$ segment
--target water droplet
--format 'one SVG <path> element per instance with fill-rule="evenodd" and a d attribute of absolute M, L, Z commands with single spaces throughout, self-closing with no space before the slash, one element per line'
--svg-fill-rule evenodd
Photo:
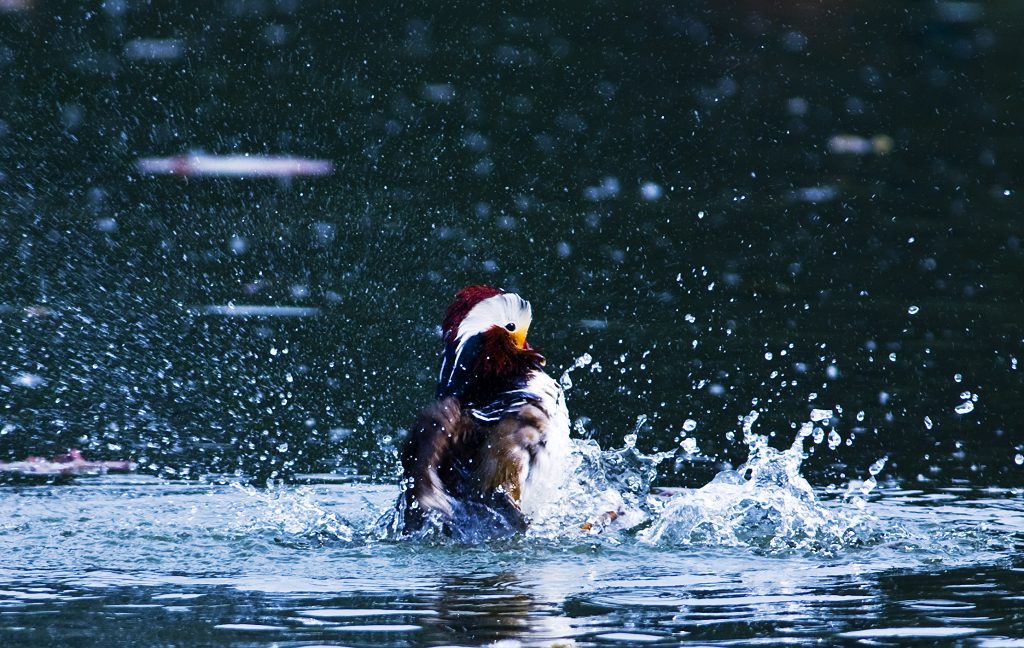
<path fill-rule="evenodd" d="M 887 462 L 888 458 L 887 456 L 881 458 L 872 464 L 869 468 L 869 474 L 873 477 L 879 474 L 884 467 Z"/>
<path fill-rule="evenodd" d="M 697 440 L 691 437 L 686 437 L 680 444 L 685 453 L 690 454 L 694 454 L 698 452 Z"/>
<path fill-rule="evenodd" d="M 924 424 L 926 428 L 926 429 L 931 430 L 933 427 L 933 423 L 930 417 L 925 415 L 924 420 Z"/>
<path fill-rule="evenodd" d="M 696 421 L 692 419 L 687 419 L 683 425 L 683 430 L 686 432 L 691 432 L 696 429 L 697 425 Z"/>
<path fill-rule="evenodd" d="M 891 362 L 895 362 L 897 357 L 895 352 L 893 352 L 889 354 L 888 358 Z"/>
<path fill-rule="evenodd" d="M 812 409 L 810 415 L 810 420 L 813 422 L 825 421 L 831 419 L 833 415 L 833 411 L 824 409 Z"/>
<path fill-rule="evenodd" d="M 752 427 L 760 415 L 757 411 L 753 410 L 742 419 L 742 430 L 744 434 L 744 440 L 746 441 L 752 434 Z"/>
<path fill-rule="evenodd" d="M 970 413 L 974 410 L 975 406 L 970 400 L 966 400 L 955 408 L 955 412 L 958 414 L 963 415 Z"/>
<path fill-rule="evenodd" d="M 1024 465 L 1024 455 L 1020 454 L 1016 454 L 1014 458 L 1015 463 L 1018 465 Z"/>
<path fill-rule="evenodd" d="M 764 355 L 764 359 L 769 361 L 773 359 L 773 354 L 770 352 L 766 352 Z"/>
<path fill-rule="evenodd" d="M 915 305 L 913 305 L 908 308 L 908 314 L 912 316 L 917 314 L 919 311 L 919 307 Z"/>
<path fill-rule="evenodd" d="M 828 435 L 828 445 L 830 449 L 835 450 L 841 444 L 842 440 L 839 434 L 835 430 L 831 430 Z"/>

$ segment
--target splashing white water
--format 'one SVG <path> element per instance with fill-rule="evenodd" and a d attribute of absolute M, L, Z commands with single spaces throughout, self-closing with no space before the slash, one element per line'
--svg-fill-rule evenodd
<path fill-rule="evenodd" d="M 735 546 L 770 552 L 809 551 L 830 554 L 849 547 L 876 541 L 884 535 L 877 520 L 866 511 L 866 498 L 877 486 L 876 477 L 885 466 L 886 457 L 870 466 L 868 479 L 851 482 L 843 498 L 823 503 L 799 471 L 805 456 L 803 445 L 808 436 L 816 440 L 822 431 L 815 423 L 828 426 L 831 412 L 815 410 L 807 423 L 801 426 L 791 447 L 781 451 L 769 446 L 768 437 L 752 432 L 759 413 L 753 411 L 739 421 L 749 454 L 746 462 L 734 470 L 724 470 L 702 488 L 651 490 L 661 463 L 676 456 L 680 448 L 646 455 L 636 447 L 647 418 L 639 416 L 635 429 L 624 437 L 623 447 L 603 451 L 596 441 L 573 439 L 558 498 L 540 507 L 532 517 L 524 538 L 558 541 L 597 535 L 603 543 L 619 544 L 637 541 L 647 544 L 672 545 Z M 246 486 L 236 486 L 263 505 L 263 511 L 244 525 L 246 530 L 268 531 L 295 539 L 344 542 L 410 538 L 435 542 L 476 543 L 509 536 L 515 529 L 496 526 L 471 511 L 455 522 L 440 520 L 407 537 L 402 531 L 400 507 L 377 512 L 381 519 L 345 520 L 315 504 L 314 491 L 261 490 Z"/>
<path fill-rule="evenodd" d="M 268 531 L 289 538 L 325 540 L 351 542 L 355 536 L 353 528 L 334 513 L 323 509 L 314 501 L 315 495 L 310 489 L 286 489 L 272 486 L 265 489 L 258 489 L 252 486 L 233 483 L 232 487 L 242 492 L 261 505 L 254 515 L 249 509 L 239 512 L 236 530 L 247 533 Z"/>
<path fill-rule="evenodd" d="M 698 489 L 686 489 L 679 492 L 654 515 L 650 526 L 640 531 L 637 539 L 650 544 L 744 546 L 772 552 L 793 550 L 831 552 L 867 541 L 879 534 L 874 519 L 864 513 L 862 506 L 831 506 L 819 501 L 810 485 L 799 473 L 804 457 L 803 440 L 817 431 L 811 422 L 804 424 L 791 447 L 783 452 L 768 446 L 768 437 L 751 432 L 758 413 L 752 412 L 743 420 L 742 427 L 749 453 L 747 461 L 735 470 L 722 471 L 708 484 Z M 883 460 L 872 467 L 871 487 L 862 492 L 865 496 L 874 486 L 874 477 L 884 464 Z M 817 410 L 810 416 L 813 422 L 828 419 Z"/>
<path fill-rule="evenodd" d="M 583 368 L 591 364 L 593 359 L 590 353 L 585 353 L 576 359 L 573 364 L 564 371 L 558 382 L 565 392 L 573 388 L 573 383 L 570 374 L 574 370 Z"/>

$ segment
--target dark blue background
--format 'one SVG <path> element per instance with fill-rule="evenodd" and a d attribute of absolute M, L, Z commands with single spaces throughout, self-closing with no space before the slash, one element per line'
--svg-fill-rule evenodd
<path fill-rule="evenodd" d="M 41 3 L 31 12 L 0 14 L 0 455 L 9 459 L 79 447 L 90 456 L 139 459 L 146 470 L 176 475 L 239 471 L 257 478 L 346 469 L 387 481 L 394 477 L 396 438 L 433 391 L 439 318 L 450 296 L 465 283 L 488 282 L 519 291 L 534 304 L 531 342 L 545 351 L 554 374 L 588 351 L 603 371 L 575 373 L 570 410 L 601 443 L 616 446 L 644 415 L 638 446 L 646 450 L 676 446 L 684 420 L 692 417 L 703 460 L 663 466 L 663 483 L 703 483 L 723 462 L 743 459 L 738 419 L 754 408 L 762 412 L 757 428 L 787 446 L 812 407 L 843 408 L 835 427 L 852 446 L 818 447 L 809 464 L 815 484 L 842 483 L 888 454 L 886 475 L 900 479 L 1020 484 L 1021 378 L 1024 259 L 1020 223 L 1022 8 L 1005 2 L 951 15 L 956 3 L 748 2 L 526 4 L 515 14 L 484 4 L 275 2 L 173 3 Z M 135 160 L 190 152 L 300 155 L 333 160 L 334 175 L 286 181 L 143 176 Z M 318 306 L 318 318 L 225 319 L 189 309 L 229 302 Z M 892 138 L 889 154 L 831 154 L 828 140 L 840 134 Z M 138 38 L 177 38 L 185 55 L 171 60 L 136 60 L 128 54 Z M 972 414 L 954 414 L 963 390 L 979 395 Z M 642 199 L 641 183 L 656 182 L 665 192 L 656 202 Z"/>

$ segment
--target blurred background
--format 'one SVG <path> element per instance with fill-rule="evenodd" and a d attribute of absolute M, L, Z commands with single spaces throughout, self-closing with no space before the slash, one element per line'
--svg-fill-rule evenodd
<path fill-rule="evenodd" d="M 136 459 L 142 471 L 169 477 L 234 474 L 257 481 L 326 472 L 383 482 L 395 480 L 402 429 L 433 394 L 440 316 L 455 290 L 468 283 L 492 283 L 519 292 L 534 304 L 531 338 L 556 376 L 586 353 L 594 362 L 571 373 L 570 409 L 580 435 L 614 447 L 635 430 L 642 451 L 677 449 L 681 461 L 663 463 L 660 484 L 694 486 L 746 456 L 739 420 L 757 410 L 756 428 L 786 447 L 814 408 L 834 411 L 805 473 L 815 485 L 843 484 L 886 455 L 885 477 L 902 482 L 1020 484 L 1024 473 L 1021 201 L 1024 7 L 1021 3 L 721 0 L 678 3 L 526 3 L 509 12 L 492 3 L 406 3 L 243 0 L 191 3 L 0 0 L 0 460 L 80 448 L 89 458 Z M 270 155 L 301 159 L 262 177 L 256 170 Z M 227 170 L 214 162 L 238 154 L 250 156 Z"/>

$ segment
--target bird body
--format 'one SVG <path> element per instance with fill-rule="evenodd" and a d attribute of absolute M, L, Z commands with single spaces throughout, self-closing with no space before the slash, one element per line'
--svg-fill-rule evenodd
<path fill-rule="evenodd" d="M 517 295 L 486 286 L 470 286 L 458 292 L 442 323 L 444 346 L 435 400 L 421 412 L 411 429 L 401 456 L 405 479 L 405 527 L 408 532 L 421 526 L 425 517 L 432 514 L 448 526 L 470 518 L 490 520 L 501 529 L 512 531 L 524 530 L 529 518 L 556 495 L 569 450 L 569 421 L 562 387 L 543 371 L 544 357 L 525 341 L 532 317 L 530 304 Z"/>

